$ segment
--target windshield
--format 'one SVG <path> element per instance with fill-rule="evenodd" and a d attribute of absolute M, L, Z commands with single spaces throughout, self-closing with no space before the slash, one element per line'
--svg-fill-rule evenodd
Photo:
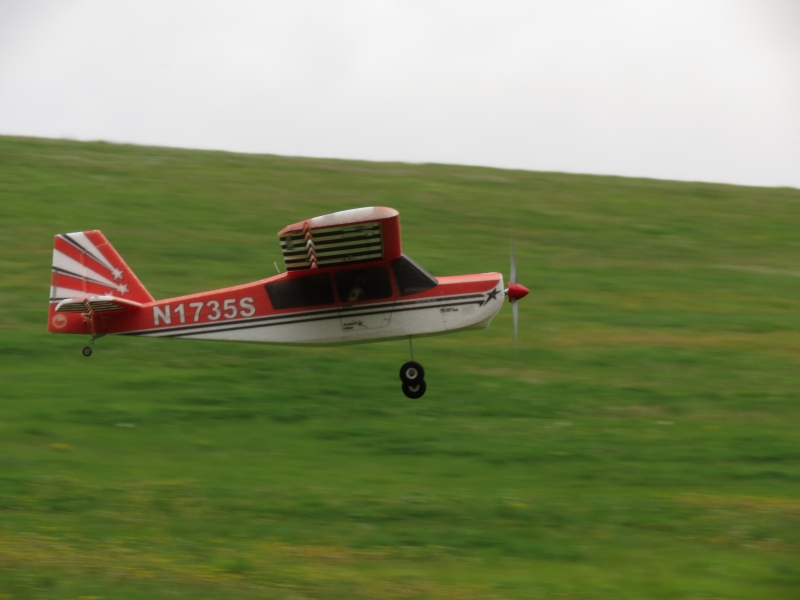
<path fill-rule="evenodd" d="M 414 261 L 405 255 L 400 255 L 402 256 L 392 261 L 392 266 L 398 286 L 400 295 L 405 296 L 423 292 L 429 290 L 437 285 L 438 281 Z"/>

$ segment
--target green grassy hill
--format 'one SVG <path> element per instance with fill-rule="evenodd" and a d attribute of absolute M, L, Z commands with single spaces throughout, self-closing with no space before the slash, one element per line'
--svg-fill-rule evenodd
<path fill-rule="evenodd" d="M 0 598 L 656 598 L 795 599 L 800 587 L 800 191 L 435 165 L 417 165 L 306 159 L 0 137 Z M 46 317 L 53 234 L 100 228 L 157 299 L 268 277 L 281 260 L 276 234 L 283 226 L 311 216 L 364 205 L 387 205 L 400 210 L 405 251 L 435 275 L 508 270 L 509 231 L 514 228 L 521 282 L 532 290 L 522 302 L 519 355 L 515 361 L 510 311 L 507 306 L 488 330 L 418 341 L 414 356 L 427 367 L 428 394 L 416 402 L 402 396 L 397 373 L 408 351 L 401 341 L 337 348 L 292 348 L 165 339 L 102 338 L 90 360 L 80 355 L 85 338 L 47 334 Z"/>

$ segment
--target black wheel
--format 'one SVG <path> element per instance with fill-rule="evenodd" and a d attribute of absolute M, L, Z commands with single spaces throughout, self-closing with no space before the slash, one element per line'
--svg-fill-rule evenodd
<path fill-rule="evenodd" d="M 408 383 L 404 382 L 402 385 L 403 392 L 408 398 L 415 399 L 421 398 L 425 393 L 427 388 L 425 380 L 419 380 L 418 382 L 412 383 Z"/>
<path fill-rule="evenodd" d="M 425 372 L 421 364 L 411 361 L 406 363 L 401 367 L 400 374 L 400 378 L 403 383 L 415 383 L 424 380 Z"/>
<path fill-rule="evenodd" d="M 82 354 L 86 357 L 87 357 L 91 356 L 92 352 L 92 348 L 88 346 L 82 349 Z"/>

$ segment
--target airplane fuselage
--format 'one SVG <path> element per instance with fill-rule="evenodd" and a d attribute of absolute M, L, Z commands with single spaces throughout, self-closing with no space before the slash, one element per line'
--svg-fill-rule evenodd
<path fill-rule="evenodd" d="M 59 330 L 64 333 L 113 334 L 286 344 L 345 344 L 450 333 L 458 330 L 486 328 L 500 309 L 504 299 L 502 274 L 494 273 L 437 278 L 435 286 L 422 292 L 403 295 L 390 265 L 367 263 L 345 268 L 283 273 L 270 278 L 242 285 L 147 303 L 139 309 L 95 314 L 91 322 L 77 314 L 63 315 L 70 320 Z M 390 288 L 376 295 L 387 297 L 363 300 L 346 298 L 342 279 L 353 279 L 353 274 L 385 268 Z M 305 283 L 309 277 L 316 279 L 312 287 Z"/>

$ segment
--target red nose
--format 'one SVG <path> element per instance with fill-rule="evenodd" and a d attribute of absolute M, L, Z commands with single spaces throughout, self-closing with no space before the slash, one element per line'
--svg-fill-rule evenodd
<path fill-rule="evenodd" d="M 515 283 L 509 283 L 508 288 L 508 294 L 509 300 L 518 300 L 524 297 L 529 294 L 529 290 L 525 286 Z"/>

